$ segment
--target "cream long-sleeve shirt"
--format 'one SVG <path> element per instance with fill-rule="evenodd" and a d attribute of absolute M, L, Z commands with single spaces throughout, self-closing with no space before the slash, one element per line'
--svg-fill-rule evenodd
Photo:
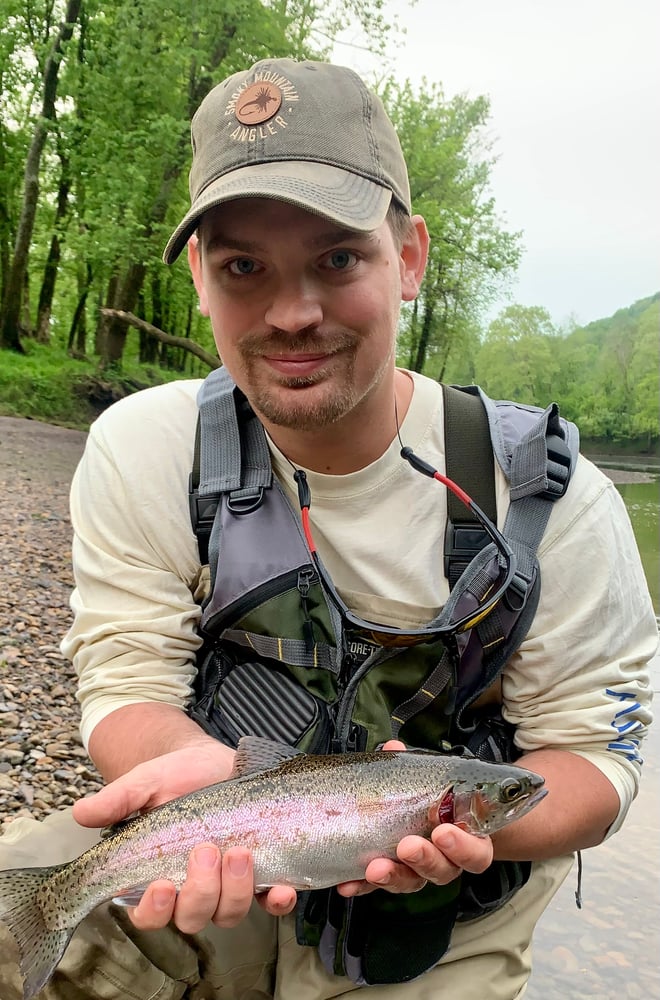
<path fill-rule="evenodd" d="M 61 647 L 78 673 L 84 743 L 100 720 L 122 705 L 156 700 L 183 707 L 191 693 L 201 597 L 208 582 L 190 525 L 187 492 L 192 461 L 199 381 L 179 381 L 138 393 L 109 408 L 93 425 L 71 489 L 75 590 L 72 596 L 74 622 Z M 555 747 L 583 755 L 602 771 L 617 790 L 621 806 L 610 833 L 618 829 L 638 788 L 641 765 L 640 743 L 650 720 L 651 691 L 646 665 L 657 645 L 657 626 L 626 510 L 612 482 L 581 457 L 565 497 L 555 504 L 539 552 L 543 585 L 538 611 L 526 639 L 508 663 L 503 674 L 503 711 L 517 729 L 516 741 L 523 751 Z M 447 505 L 444 487 L 414 472 L 400 457 L 398 440 L 367 468 L 340 477 L 308 472 L 313 501 L 311 513 L 315 541 L 324 562 L 346 602 L 365 618 L 404 625 L 420 625 L 433 617 L 448 595 L 441 559 Z M 414 396 L 400 431 L 404 443 L 441 471 L 445 470 L 441 387 L 422 376 L 414 375 Z M 272 445 L 274 469 L 296 503 L 291 465 Z M 508 486 L 497 465 L 498 520 L 502 525 L 508 504 Z"/>

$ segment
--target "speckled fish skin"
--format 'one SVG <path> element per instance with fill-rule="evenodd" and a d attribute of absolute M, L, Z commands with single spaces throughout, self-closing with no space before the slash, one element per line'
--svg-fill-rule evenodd
<path fill-rule="evenodd" d="M 169 878 L 179 887 L 185 878 L 190 851 L 202 841 L 213 841 L 222 852 L 237 844 L 249 848 L 254 857 L 256 889 L 284 883 L 298 889 L 320 888 L 364 877 L 365 867 L 376 857 L 395 857 L 397 843 L 409 833 L 428 837 L 435 826 L 449 818 L 471 832 L 486 836 L 527 812 L 544 796 L 542 777 L 518 767 L 425 752 L 382 751 L 329 756 L 309 756 L 251 736 L 240 743 L 232 778 L 169 802 L 132 821 L 70 863 L 52 868 L 0 872 L 0 918 L 9 926 L 20 948 L 25 1000 L 35 995 L 50 977 L 77 924 L 100 903 L 142 889 L 156 878 Z"/>

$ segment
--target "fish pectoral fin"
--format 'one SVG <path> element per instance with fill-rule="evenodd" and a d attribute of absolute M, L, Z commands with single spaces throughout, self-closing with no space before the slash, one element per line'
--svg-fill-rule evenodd
<path fill-rule="evenodd" d="M 140 817 L 140 813 L 136 811 L 129 816 L 109 826 L 102 828 L 100 835 L 102 839 L 107 839 L 126 829 L 126 828 L 134 823 Z"/>
<path fill-rule="evenodd" d="M 148 887 L 149 882 L 141 885 L 137 885 L 122 891 L 112 898 L 112 902 L 116 905 L 124 907 L 134 907 L 138 905 L 142 898 Z"/>
<path fill-rule="evenodd" d="M 298 891 L 306 891 L 312 889 L 314 885 L 314 881 L 311 877 L 307 878 L 302 877 L 299 879 L 293 879 L 283 878 L 277 884 L 285 885 Z M 262 893 L 267 891 L 274 886 L 272 882 L 268 884 L 259 884 L 255 885 L 255 893 Z"/>
<path fill-rule="evenodd" d="M 238 778 L 275 768 L 284 762 L 294 757 L 303 755 L 301 751 L 288 745 L 262 737 L 249 735 L 241 737 L 238 743 L 232 772 L 229 777 L 231 779 Z"/>

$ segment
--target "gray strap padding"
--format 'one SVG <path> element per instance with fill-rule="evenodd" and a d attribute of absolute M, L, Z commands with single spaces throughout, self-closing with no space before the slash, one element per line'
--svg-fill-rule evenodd
<path fill-rule="evenodd" d="M 248 405 L 223 366 L 207 376 L 198 394 L 201 428 L 201 474 L 199 492 L 201 496 L 233 491 L 240 497 L 250 493 L 259 488 L 269 488 L 272 480 L 271 461 L 265 432 L 259 420 L 251 414 Z M 240 408 L 240 424 L 236 407 Z"/>
<path fill-rule="evenodd" d="M 553 436 L 564 440 L 566 435 L 559 420 L 557 404 L 551 404 L 514 447 L 511 457 L 509 478 L 510 484 L 510 504 L 504 526 L 504 533 L 516 554 L 518 562 L 518 572 L 528 580 L 532 578 L 536 561 L 536 553 L 547 524 L 555 500 L 562 495 L 575 463 L 576 455 L 571 447 L 574 441 L 564 441 L 570 453 L 569 467 L 565 467 L 554 461 L 548 453 L 548 442 Z"/>

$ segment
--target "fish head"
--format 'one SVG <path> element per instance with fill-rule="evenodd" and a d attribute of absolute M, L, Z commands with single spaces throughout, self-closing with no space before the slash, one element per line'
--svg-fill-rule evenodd
<path fill-rule="evenodd" d="M 545 797 L 544 778 L 533 772 L 507 765 L 488 765 L 489 773 L 482 776 L 477 772 L 474 776 L 459 779 L 446 789 L 441 798 L 435 805 L 437 823 L 449 822 L 471 833 L 482 836 L 490 835 L 527 813 Z M 504 773 L 499 776 L 492 773 L 492 767 L 501 767 Z"/>

